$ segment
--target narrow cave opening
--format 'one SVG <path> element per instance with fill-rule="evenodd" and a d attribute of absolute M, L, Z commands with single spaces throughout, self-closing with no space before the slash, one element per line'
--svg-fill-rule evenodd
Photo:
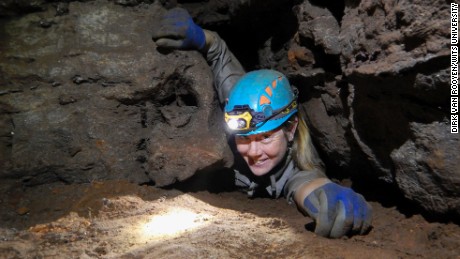
<path fill-rule="evenodd" d="M 312 0 L 310 2 L 315 5 L 324 7 L 326 8 L 332 13 L 339 23 L 340 25 L 344 14 L 345 5 L 345 1 L 336 1 L 330 0 L 328 1 Z"/>
<path fill-rule="evenodd" d="M 267 64 L 261 64 L 259 56 L 259 52 L 265 45 L 269 44 L 272 52 L 280 51 L 284 46 L 294 35 L 297 31 L 298 25 L 297 19 L 292 9 L 296 3 L 292 0 L 286 1 L 254 1 L 247 5 L 243 5 L 229 14 L 226 22 L 215 23 L 211 22 L 203 21 L 203 27 L 210 30 L 216 31 L 224 40 L 246 70 L 249 71 L 263 67 L 267 67 Z"/>

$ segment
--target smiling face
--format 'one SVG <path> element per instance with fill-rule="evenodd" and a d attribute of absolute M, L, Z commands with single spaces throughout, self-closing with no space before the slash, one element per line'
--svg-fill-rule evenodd
<path fill-rule="evenodd" d="M 266 174 L 281 162 L 287 152 L 288 146 L 288 142 L 293 139 L 296 128 L 296 124 L 288 130 L 282 127 L 268 132 L 246 136 L 235 135 L 235 140 L 236 146 L 238 151 L 246 162 L 254 175 L 261 176 Z"/>

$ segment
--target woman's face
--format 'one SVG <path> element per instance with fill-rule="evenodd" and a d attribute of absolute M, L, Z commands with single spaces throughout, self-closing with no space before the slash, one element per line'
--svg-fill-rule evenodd
<path fill-rule="evenodd" d="M 277 165 L 279 164 L 284 157 L 288 147 L 288 137 L 290 141 L 293 137 L 293 132 L 291 137 L 290 133 L 286 135 L 282 128 L 280 128 L 275 130 L 264 133 L 245 136 L 235 136 L 235 140 L 238 151 L 246 162 L 254 175 L 259 176 L 265 175 L 267 173 Z"/>

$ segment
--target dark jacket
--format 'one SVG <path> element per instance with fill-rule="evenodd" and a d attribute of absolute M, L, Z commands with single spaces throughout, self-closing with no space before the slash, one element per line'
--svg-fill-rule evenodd
<path fill-rule="evenodd" d="M 282 193 L 289 202 L 292 202 L 295 191 L 300 185 L 318 178 L 322 178 L 326 177 L 323 171 L 319 169 L 315 169 L 310 171 L 302 171 L 297 167 L 292 159 L 290 150 L 279 165 L 275 167 L 272 171 L 261 177 L 255 176 L 251 173 L 245 162 L 237 152 L 235 152 L 235 163 L 234 167 L 235 175 L 235 182 L 237 186 L 243 189 L 252 197 L 260 190 L 266 190 L 271 197 L 278 198 Z M 230 91 L 235 84 L 245 73 L 243 67 L 230 51 L 224 41 L 215 32 L 209 32 L 214 39 L 205 56 L 213 72 L 214 78 L 214 85 L 218 94 L 219 99 L 222 105 L 228 96 Z M 315 157 L 315 160 L 320 161 L 320 157 Z M 316 152 L 312 152 L 317 155 Z"/>

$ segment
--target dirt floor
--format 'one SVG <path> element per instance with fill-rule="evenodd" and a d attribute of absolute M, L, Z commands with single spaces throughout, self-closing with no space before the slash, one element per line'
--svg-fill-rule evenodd
<path fill-rule="evenodd" d="M 244 193 L 229 191 L 218 192 L 198 189 L 186 191 L 176 188 L 162 189 L 146 185 L 142 186 L 121 181 L 94 182 L 90 184 L 76 184 L 68 185 L 57 183 L 32 187 L 25 187 L 15 182 L 1 181 L 0 186 L 0 258 L 460 258 L 460 225 L 429 222 L 419 215 L 406 216 L 390 205 L 385 207 L 379 203 L 371 202 L 374 209 L 374 227 L 368 235 L 347 237 L 333 240 L 317 236 L 311 232 L 312 222 L 283 199 L 274 200 L 266 198 L 248 199 Z"/>

